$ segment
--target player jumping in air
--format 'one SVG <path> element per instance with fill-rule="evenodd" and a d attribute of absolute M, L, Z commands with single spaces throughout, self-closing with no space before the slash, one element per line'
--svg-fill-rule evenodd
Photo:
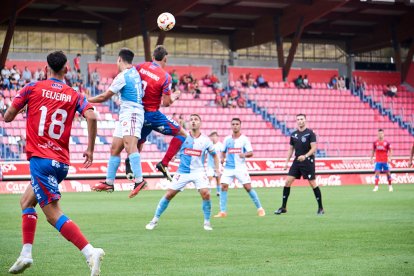
<path fill-rule="evenodd" d="M 168 53 L 164 46 L 159 45 L 154 49 L 153 56 L 153 61 L 140 64 L 136 66 L 142 80 L 145 93 L 143 101 L 145 112 L 145 119 L 144 124 L 139 142 L 139 149 L 141 149 L 151 131 L 153 130 L 163 134 L 173 136 L 166 153 L 162 161 L 156 164 L 156 168 L 170 181 L 173 181 L 168 170 L 168 165 L 171 160 L 178 152 L 187 135 L 184 129 L 182 129 L 178 123 L 171 118 L 166 116 L 159 111 L 160 105 L 169 106 L 180 97 L 180 90 L 171 92 L 171 76 L 163 69 L 166 66 Z M 128 158 L 126 161 L 127 177 L 129 173 L 129 161 Z"/>
<path fill-rule="evenodd" d="M 233 118 L 231 121 L 232 134 L 226 137 L 223 142 L 223 149 L 221 163 L 225 163 L 223 173 L 221 179 L 220 206 L 220 212 L 213 217 L 220 218 L 227 217 L 227 194 L 229 185 L 236 179 L 242 184 L 244 188 L 251 198 L 257 209 L 258 216 L 265 216 L 265 211 L 262 207 L 258 196 L 255 190 L 251 186 L 251 181 L 246 164 L 246 158 L 253 157 L 253 150 L 250 141 L 247 136 L 243 135 L 241 132 L 241 120 L 238 118 Z"/>
<path fill-rule="evenodd" d="M 130 198 L 135 197 L 146 184 L 142 176 L 142 171 L 140 154 L 137 147 L 137 143 L 141 136 L 141 131 L 144 120 L 144 111 L 142 103 L 143 92 L 141 79 L 136 69 L 132 64 L 134 53 L 128 49 L 124 48 L 120 50 L 117 61 L 119 73 L 116 77 L 107 91 L 99 95 L 88 99 L 92 103 L 100 103 L 110 99 L 114 94 L 119 93 L 121 101 L 119 119 L 116 123 L 114 135 L 111 147 L 110 157 L 108 163 L 108 167 L 106 181 L 94 186 L 92 190 L 101 191 L 103 190 L 112 192 L 115 178 L 121 160 L 120 155 L 123 149 L 125 148 L 131 161 L 131 167 L 133 174 L 135 185 L 129 196 Z"/>
<path fill-rule="evenodd" d="M 57 229 L 66 239 L 74 244 L 84 255 L 91 270 L 91 275 L 99 275 L 101 261 L 105 253 L 101 248 L 94 248 L 87 240 L 77 225 L 63 213 L 60 207 L 59 200 L 61 196 L 58 185 L 67 176 L 69 168 L 69 142 L 72 124 L 76 112 L 82 114 L 86 119 L 88 126 L 88 146 L 83 155 L 85 159 L 84 166 L 89 167 L 93 161 L 93 154 L 97 129 L 97 123 L 93 108 L 88 102 L 85 97 L 64 83 L 64 76 L 67 71 L 67 59 L 63 52 L 59 51 L 48 54 L 47 58 L 49 79 L 28 84 L 16 95 L 11 106 L 7 111 L 4 117 L 5 122 L 11 122 L 22 109 L 27 105 L 27 157 L 30 163 L 31 183 L 21 197 L 23 246 L 21 253 L 17 260 L 8 271 L 13 274 L 21 273 L 33 264 L 32 249 L 37 223 L 37 214 L 35 208 L 38 202 L 49 223 Z"/>
<path fill-rule="evenodd" d="M 208 231 L 213 230 L 210 221 L 211 211 L 210 188 L 210 184 L 208 180 L 204 166 L 205 156 L 206 153 L 212 155 L 214 159 L 214 169 L 217 174 L 219 173 L 219 160 L 212 143 L 209 138 L 200 132 L 201 120 L 200 116 L 196 114 L 192 114 L 190 117 L 190 122 L 191 130 L 190 134 L 182 145 L 179 152 L 180 160 L 180 164 L 177 172 L 174 176 L 173 180 L 170 184 L 166 193 L 161 199 L 158 205 L 153 219 L 146 225 L 146 229 L 153 230 L 158 224 L 159 219 L 162 214 L 167 208 L 170 202 L 187 184 L 192 182 L 198 190 L 202 198 L 202 208 L 204 215 L 204 229 Z"/>
<path fill-rule="evenodd" d="M 381 172 L 387 173 L 389 192 L 393 192 L 392 181 L 389 163 L 391 161 L 392 153 L 391 144 L 384 140 L 384 133 L 383 129 L 378 129 L 378 140 L 373 143 L 373 148 L 371 158 L 371 162 L 374 163 L 374 154 L 375 156 L 375 185 L 373 191 L 376 192 L 378 191 L 379 177 Z"/>

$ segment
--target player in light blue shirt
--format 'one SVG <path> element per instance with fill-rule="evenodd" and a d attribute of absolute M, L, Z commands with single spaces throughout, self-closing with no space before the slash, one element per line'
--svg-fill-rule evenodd
<path fill-rule="evenodd" d="M 200 132 L 201 120 L 200 116 L 196 114 L 192 114 L 190 117 L 190 123 L 191 131 L 182 145 L 179 152 L 180 164 L 176 174 L 174 175 L 173 180 L 169 185 L 168 190 L 164 196 L 161 199 L 158 205 L 153 218 L 146 226 L 146 230 L 153 230 L 158 224 L 159 219 L 162 214 L 167 208 L 171 200 L 188 184 L 193 183 L 198 190 L 202 198 L 202 208 L 204 216 L 204 229 L 208 231 L 212 230 L 210 221 L 211 213 L 210 186 L 204 166 L 206 153 L 211 154 L 214 159 L 215 169 L 218 174 L 219 172 L 219 160 L 212 143 L 208 137 Z"/>
<path fill-rule="evenodd" d="M 123 149 L 127 151 L 134 177 L 135 185 L 129 196 L 130 198 L 135 197 L 146 184 L 142 176 L 142 171 L 140 155 L 137 145 L 138 141 L 141 137 L 141 131 L 144 120 L 144 109 L 142 103 L 142 99 L 144 95 L 141 78 L 136 68 L 132 64 L 134 53 L 128 49 L 124 48 L 120 50 L 117 62 L 118 68 L 120 73 L 117 75 L 109 88 L 106 92 L 94 97 L 87 99 L 92 103 L 100 103 L 110 99 L 114 94 L 119 94 L 121 101 L 119 119 L 116 123 L 111 149 L 111 155 L 108 162 L 107 176 L 106 181 L 96 185 L 92 190 L 112 192 L 117 170 L 120 164 L 120 155 Z"/>

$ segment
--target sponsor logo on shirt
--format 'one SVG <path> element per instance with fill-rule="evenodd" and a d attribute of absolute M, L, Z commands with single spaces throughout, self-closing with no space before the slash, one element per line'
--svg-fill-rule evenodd
<path fill-rule="evenodd" d="M 241 148 L 229 148 L 228 151 L 228 153 L 233 154 L 242 153 L 242 152 Z"/>
<path fill-rule="evenodd" d="M 52 85 L 52 88 L 62 89 L 63 87 L 61 84 L 57 83 L 52 83 L 51 87 Z"/>
<path fill-rule="evenodd" d="M 197 157 L 201 156 L 202 151 L 200 150 L 186 148 L 185 150 L 184 148 L 184 154 L 186 155 L 193 156 L 197 156 Z"/>

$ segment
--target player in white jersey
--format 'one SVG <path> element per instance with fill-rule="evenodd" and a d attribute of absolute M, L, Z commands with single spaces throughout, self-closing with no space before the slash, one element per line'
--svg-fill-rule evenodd
<path fill-rule="evenodd" d="M 162 214 L 167 208 L 171 200 L 189 183 L 193 183 L 198 190 L 202 198 L 202 208 L 204 215 L 204 229 L 208 231 L 212 229 L 210 221 L 211 211 L 210 188 L 209 182 L 204 167 L 206 152 L 214 156 L 214 160 L 216 173 L 219 173 L 219 160 L 212 143 L 208 137 L 200 132 L 201 120 L 200 116 L 196 114 L 192 114 L 190 117 L 190 124 L 191 128 L 190 135 L 187 135 L 186 139 L 182 145 L 179 152 L 180 160 L 180 164 L 176 174 L 174 175 L 173 180 L 169 185 L 168 190 L 159 202 L 153 218 L 146 226 L 146 230 L 153 230 L 158 224 L 159 219 Z"/>
<path fill-rule="evenodd" d="M 215 180 L 216 190 L 216 195 L 219 196 L 220 194 L 220 174 L 215 173 L 215 168 L 214 159 L 212 155 L 207 155 L 207 175 L 209 179 L 211 185 L 213 185 L 213 179 Z M 219 158 L 223 149 L 223 144 L 219 141 L 219 137 L 217 132 L 215 131 L 209 134 L 209 136 L 213 144 L 216 154 L 217 154 Z"/>
<path fill-rule="evenodd" d="M 114 94 L 119 94 L 121 99 L 119 119 L 116 123 L 108 165 L 106 181 L 96 185 L 92 190 L 100 191 L 105 190 L 109 192 L 113 192 L 113 184 L 116 176 L 116 172 L 120 164 L 120 155 L 123 149 L 127 151 L 134 177 L 135 185 L 129 196 L 131 198 L 137 195 L 146 184 L 142 176 L 142 170 L 140 156 L 137 145 L 137 143 L 141 136 L 141 131 L 144 120 L 144 109 L 142 103 L 142 99 L 144 95 L 141 79 L 139 73 L 132 64 L 134 53 L 128 49 L 124 48 L 120 50 L 117 62 L 118 68 L 120 73 L 117 75 L 109 88 L 106 92 L 94 97 L 89 98 L 88 101 L 92 103 L 100 103 L 110 99 Z"/>
<path fill-rule="evenodd" d="M 213 217 L 220 218 L 227 216 L 227 193 L 229 184 L 231 184 L 235 178 L 240 182 L 248 193 L 256 207 L 258 216 L 265 216 L 265 211 L 262 207 L 258 196 L 255 190 L 251 186 L 251 181 L 246 164 L 246 158 L 253 157 L 253 150 L 249 139 L 244 135 L 242 135 L 240 131 L 241 127 L 241 120 L 238 118 L 233 118 L 231 122 L 232 131 L 232 135 L 226 137 L 223 142 L 223 149 L 221 163 L 225 163 L 223 173 L 221 179 L 220 208 L 220 212 Z"/>

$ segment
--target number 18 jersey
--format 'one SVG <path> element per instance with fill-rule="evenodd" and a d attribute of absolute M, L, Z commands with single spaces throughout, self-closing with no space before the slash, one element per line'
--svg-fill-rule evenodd
<path fill-rule="evenodd" d="M 11 104 L 18 110 L 22 108 L 27 104 L 26 151 L 28 160 L 34 156 L 51 159 L 70 165 L 69 152 L 69 142 L 72 124 L 76 111 L 83 115 L 86 110 L 93 108 L 91 104 L 87 101 L 85 96 L 76 91 L 58 79 L 51 78 L 47 80 L 30 83 L 20 90 Z"/>

